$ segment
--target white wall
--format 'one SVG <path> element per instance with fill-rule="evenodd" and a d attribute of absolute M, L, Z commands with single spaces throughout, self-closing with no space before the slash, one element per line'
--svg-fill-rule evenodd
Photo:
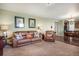
<path fill-rule="evenodd" d="M 35 18 L 36 20 L 36 27 L 39 25 L 40 25 L 41 30 L 42 28 L 42 32 L 43 32 L 47 30 L 50 30 L 51 28 L 51 24 L 53 27 L 54 29 L 54 26 L 53 26 L 55 21 L 56 21 L 56 20 L 44 18 L 38 17 L 33 16 L 25 14 L 13 12 L 2 10 L 0 10 L 0 24 L 9 24 L 9 28 L 8 33 L 10 32 L 19 31 L 25 30 L 23 31 L 32 30 L 37 30 L 37 28 L 30 28 L 28 26 L 28 18 Z M 25 27 L 23 28 L 15 28 L 15 23 L 14 19 L 15 21 L 14 17 L 17 16 L 24 17 L 25 19 Z"/>
<path fill-rule="evenodd" d="M 62 20 L 58 20 L 60 21 L 55 22 L 55 27 L 56 35 L 61 36 L 65 35 L 64 34 L 64 21 Z"/>

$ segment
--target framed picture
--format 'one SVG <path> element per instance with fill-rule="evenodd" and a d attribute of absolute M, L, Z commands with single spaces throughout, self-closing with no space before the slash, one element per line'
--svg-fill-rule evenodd
<path fill-rule="evenodd" d="M 25 26 L 24 21 L 24 17 L 15 16 L 15 28 L 23 28 Z"/>
<path fill-rule="evenodd" d="M 36 19 L 30 18 L 29 19 L 29 28 L 35 28 L 36 26 Z"/>

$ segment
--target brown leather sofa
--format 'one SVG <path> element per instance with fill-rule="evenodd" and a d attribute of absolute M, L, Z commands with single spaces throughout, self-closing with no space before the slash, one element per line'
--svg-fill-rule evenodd
<path fill-rule="evenodd" d="M 24 45 L 28 43 L 31 43 L 35 41 L 41 41 L 42 39 L 42 35 L 36 31 L 16 31 L 18 32 L 14 32 L 13 35 L 12 43 L 13 47 L 16 47 Z"/>

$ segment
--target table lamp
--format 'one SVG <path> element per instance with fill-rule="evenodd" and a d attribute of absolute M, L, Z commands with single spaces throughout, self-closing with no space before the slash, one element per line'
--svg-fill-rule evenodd
<path fill-rule="evenodd" d="M 5 43 L 7 43 L 7 35 L 8 25 L 4 25 L 4 24 L 0 26 L 0 28 L 3 33 L 4 39 L 5 39 Z"/>

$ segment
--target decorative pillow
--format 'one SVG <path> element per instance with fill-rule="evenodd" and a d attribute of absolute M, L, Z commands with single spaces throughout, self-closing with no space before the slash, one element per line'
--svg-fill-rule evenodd
<path fill-rule="evenodd" d="M 26 35 L 22 35 L 23 39 L 26 39 L 28 37 Z"/>
<path fill-rule="evenodd" d="M 22 35 L 26 35 L 26 33 L 21 33 Z"/>
<path fill-rule="evenodd" d="M 32 39 L 33 38 L 33 34 L 29 34 L 31 33 L 27 34 L 27 39 Z"/>
<path fill-rule="evenodd" d="M 20 34 L 15 34 L 17 40 L 23 39 L 22 35 L 19 33 Z"/>
<path fill-rule="evenodd" d="M 19 33 L 20 38 L 23 39 L 23 37 L 21 33 Z"/>
<path fill-rule="evenodd" d="M 34 37 L 36 37 L 34 38 L 39 37 L 39 33 L 38 32 L 34 32 Z"/>

